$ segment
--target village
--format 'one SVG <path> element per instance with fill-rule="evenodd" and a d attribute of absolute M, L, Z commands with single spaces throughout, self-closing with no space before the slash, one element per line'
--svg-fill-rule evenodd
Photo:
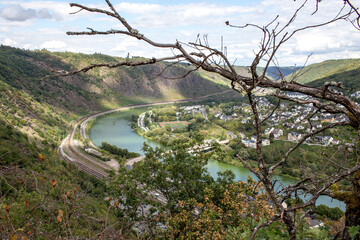
<path fill-rule="evenodd" d="M 312 114 L 316 111 L 312 104 L 300 105 L 290 104 L 286 102 L 280 104 L 278 108 L 267 120 L 267 127 L 264 128 L 262 144 L 265 146 L 270 145 L 272 141 L 281 140 L 283 141 L 298 142 L 307 134 L 315 130 L 320 129 L 331 123 L 346 121 L 348 117 L 344 114 L 340 115 L 335 115 L 327 113 L 322 113 Z M 235 121 L 250 125 L 254 122 L 251 107 L 248 103 L 234 104 L 228 107 L 222 107 L 212 102 L 211 107 L 204 105 L 195 105 L 180 107 L 176 113 L 176 120 L 189 119 L 189 116 L 202 116 L 205 121 L 212 121 L 233 122 Z M 337 145 L 342 141 L 334 136 L 327 135 L 319 136 L 308 138 L 303 143 L 310 145 L 320 145 L 322 146 Z M 250 132 L 232 131 L 233 134 L 232 138 L 239 137 L 244 145 L 251 148 L 256 148 L 256 135 L 249 136 Z M 260 120 L 264 119 L 275 106 L 274 104 L 269 102 L 266 97 L 258 97 L 257 102 L 260 112 Z"/>
<path fill-rule="evenodd" d="M 312 104 L 300 105 L 291 104 L 287 102 L 281 103 L 276 111 L 272 115 L 268 117 L 269 111 L 275 107 L 274 103 L 270 103 L 268 99 L 264 97 L 257 97 L 257 105 L 260 111 L 260 121 L 268 116 L 267 123 L 267 127 L 264 128 L 262 144 L 265 146 L 270 145 L 272 141 L 281 140 L 283 141 L 298 142 L 307 134 L 315 130 L 320 129 L 331 123 L 346 121 L 347 117 L 345 114 L 337 115 L 326 113 L 321 113 L 313 114 L 315 110 Z M 226 122 L 230 122 L 237 121 L 248 125 L 254 122 L 251 107 L 248 103 L 232 104 L 233 105 L 225 108 L 212 102 L 211 107 L 204 105 L 195 105 L 179 107 L 175 113 L 175 117 L 171 119 L 177 121 L 188 120 L 195 116 L 202 117 L 204 121 L 212 121 L 214 120 Z M 322 146 L 337 145 L 342 142 L 334 136 L 324 135 L 305 139 L 304 143 L 310 145 L 320 145 Z M 249 136 L 249 132 L 231 131 L 231 138 L 238 137 L 246 147 L 256 148 L 256 135 Z M 152 110 L 141 114 L 137 121 L 137 126 L 146 132 L 149 131 L 148 125 L 154 121 L 154 115 Z"/>

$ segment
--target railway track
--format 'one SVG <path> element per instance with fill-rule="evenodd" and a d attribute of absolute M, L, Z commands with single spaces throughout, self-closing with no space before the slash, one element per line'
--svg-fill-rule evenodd
<path fill-rule="evenodd" d="M 160 102 L 145 104 L 123 107 L 118 108 L 98 113 L 95 113 L 88 116 L 83 117 L 77 121 L 71 129 L 70 133 L 67 137 L 63 139 L 58 149 L 58 153 L 64 161 L 71 163 L 78 167 L 79 169 L 100 179 L 106 178 L 109 174 L 109 171 L 114 170 L 114 169 L 101 160 L 81 152 L 74 143 L 74 135 L 78 125 L 80 125 L 80 133 L 84 140 L 88 139 L 85 128 L 88 121 L 99 116 L 110 113 L 128 109 L 135 108 L 167 104 L 182 102 L 194 101 L 204 99 L 208 97 L 223 94 L 234 90 L 227 90 L 220 93 L 211 94 L 197 98 L 193 99 L 185 99 L 173 101 Z M 90 145 L 96 149 L 99 148 L 92 143 Z"/>
<path fill-rule="evenodd" d="M 69 134 L 61 143 L 58 149 L 58 152 L 63 159 L 67 162 L 71 163 L 78 167 L 81 170 L 100 179 L 106 178 L 109 174 L 108 171 L 112 169 L 104 163 L 102 164 L 95 160 L 89 156 L 81 153 L 74 144 L 73 138 L 74 138 L 75 131 L 78 125 L 83 119 L 80 119 L 72 128 Z"/>

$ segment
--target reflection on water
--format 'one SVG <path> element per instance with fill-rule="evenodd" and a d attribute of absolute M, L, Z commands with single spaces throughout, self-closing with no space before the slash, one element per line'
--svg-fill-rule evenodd
<path fill-rule="evenodd" d="M 98 118 L 89 131 L 89 138 L 98 146 L 100 146 L 102 142 L 107 142 L 110 144 L 115 145 L 121 148 L 125 148 L 132 152 L 136 152 L 142 154 L 144 154 L 142 150 L 143 144 L 145 142 L 153 147 L 160 146 L 159 144 L 151 141 L 139 135 L 131 129 L 131 124 L 130 119 L 132 114 L 139 114 L 147 110 L 147 108 L 138 108 L 120 112 L 108 114 Z M 234 172 L 237 180 L 246 181 L 249 175 L 253 178 L 257 179 L 254 174 L 250 172 L 247 168 L 234 166 L 232 165 L 216 161 L 210 161 L 207 166 L 208 170 L 212 177 L 217 178 L 217 172 L 222 172 L 226 170 L 230 170 Z M 345 204 L 326 196 L 322 196 L 317 200 L 316 205 L 324 204 L 330 207 L 338 207 L 345 211 Z M 280 180 L 284 186 L 294 183 L 295 180 L 280 176 L 276 176 L 276 179 Z"/>
<path fill-rule="evenodd" d="M 136 114 L 139 112 L 143 112 L 147 110 L 143 108 L 141 109 L 131 110 L 109 114 L 103 116 L 97 119 L 96 123 L 93 125 L 89 131 L 89 138 L 98 146 L 100 146 L 102 142 L 107 142 L 112 145 L 115 145 L 121 148 L 126 149 L 132 152 L 136 152 L 142 154 L 144 154 L 142 150 L 143 144 L 145 142 L 153 147 L 160 146 L 160 145 L 145 138 L 139 135 L 131 129 L 131 125 L 130 118 L 132 114 Z"/>
<path fill-rule="evenodd" d="M 254 179 L 257 180 L 257 177 L 246 168 L 244 167 L 239 167 L 225 163 L 220 162 L 216 161 L 210 161 L 207 166 L 208 170 L 212 177 L 216 178 L 217 176 L 217 172 L 222 172 L 226 170 L 232 170 L 236 177 L 236 180 L 245 181 L 246 181 L 249 175 Z M 338 207 L 342 210 L 345 211 L 345 204 L 342 202 L 331 198 L 327 196 L 320 196 L 316 202 L 316 205 L 324 204 L 330 207 Z M 295 184 L 296 180 L 282 176 L 276 176 L 273 178 L 282 182 L 280 183 L 286 186 L 291 184 Z M 311 195 L 309 195 L 305 197 L 305 199 L 309 199 Z M 274 186 L 278 186 L 281 184 L 277 184 Z"/>

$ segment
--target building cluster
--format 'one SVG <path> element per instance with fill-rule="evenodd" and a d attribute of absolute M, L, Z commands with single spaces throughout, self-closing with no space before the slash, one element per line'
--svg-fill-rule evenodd
<path fill-rule="evenodd" d="M 350 97 L 356 98 L 356 99 L 360 98 L 360 91 L 356 91 L 355 93 L 350 94 Z"/>
<path fill-rule="evenodd" d="M 236 118 L 237 118 L 238 115 L 236 113 L 230 114 L 232 115 L 228 115 L 224 113 L 223 113 L 220 111 L 218 111 L 215 115 L 214 113 L 214 117 L 224 121 L 232 120 Z"/>
<path fill-rule="evenodd" d="M 251 138 L 244 138 L 241 140 L 243 144 L 247 147 L 254 148 L 256 148 L 256 136 L 252 136 Z M 263 139 L 262 140 L 262 145 L 265 146 L 270 145 L 270 140 L 265 138 Z"/>
<path fill-rule="evenodd" d="M 283 130 L 278 128 L 270 127 L 268 128 L 266 128 L 264 132 L 264 135 L 266 135 L 271 138 L 277 139 L 284 134 Z"/>
<path fill-rule="evenodd" d="M 239 104 L 241 105 L 235 105 L 231 107 L 223 109 L 222 111 L 219 111 L 214 114 L 214 117 L 224 121 L 235 120 L 233 119 L 239 120 L 243 123 L 249 123 L 252 118 L 251 119 L 251 114 L 252 112 L 250 104 L 244 103 Z M 273 107 L 273 103 L 272 105 L 265 97 L 260 97 L 256 99 L 257 107 L 261 110 L 263 110 L 267 108 Z M 260 118 L 263 118 L 264 116 L 260 110 Z"/>
<path fill-rule="evenodd" d="M 269 145 L 270 141 L 267 139 L 282 140 L 296 142 L 300 141 L 306 134 L 322 128 L 328 124 L 348 121 L 346 114 L 338 115 L 320 112 L 315 114 L 316 110 L 312 104 L 298 105 L 292 105 L 285 102 L 280 104 L 277 110 L 266 120 L 269 127 L 265 128 L 264 136 L 268 138 L 263 140 L 263 145 Z M 236 105 L 217 111 L 213 116 L 223 121 L 237 120 L 244 124 L 254 122 L 250 105 L 246 103 L 241 103 L 243 104 Z M 258 97 L 256 101 L 259 111 L 260 120 L 264 120 L 275 106 L 263 97 Z M 308 138 L 305 142 L 307 144 L 313 144 L 327 146 L 340 144 L 340 141 L 330 136 L 317 136 L 312 138 Z M 243 137 L 242 142 L 249 147 L 256 147 L 256 140 L 254 137 L 248 138 Z M 308 96 L 301 94 L 297 94 L 289 93 L 290 97 L 304 100 Z"/>
<path fill-rule="evenodd" d="M 180 107 L 180 110 L 181 108 L 183 114 L 190 114 L 194 115 L 198 113 L 202 114 L 206 121 L 208 119 L 207 117 L 206 110 L 204 105 L 194 105 L 192 106 L 188 106 Z M 178 118 L 181 114 L 181 112 L 177 112 L 176 115 Z"/>

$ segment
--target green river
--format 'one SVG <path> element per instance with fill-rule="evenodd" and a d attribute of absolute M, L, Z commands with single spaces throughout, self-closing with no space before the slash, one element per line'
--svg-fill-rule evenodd
<path fill-rule="evenodd" d="M 119 147 L 128 149 L 129 151 L 143 154 L 142 147 L 144 142 L 154 147 L 159 146 L 159 144 L 149 140 L 137 134 L 131 127 L 131 115 L 137 115 L 143 112 L 147 111 L 147 107 L 139 108 L 108 114 L 98 117 L 92 126 L 89 130 L 89 139 L 99 147 L 103 141 Z M 247 168 L 234 166 L 232 165 L 216 161 L 212 161 L 207 164 L 208 171 L 211 175 L 216 178 L 217 172 L 221 172 L 230 169 L 236 176 L 236 180 L 240 180 L 245 181 L 249 175 L 256 179 L 256 178 Z M 346 207 L 344 203 L 326 196 L 321 196 L 316 203 L 317 205 L 324 204 L 330 207 L 338 207 L 344 211 Z M 294 179 L 278 176 L 275 178 L 279 180 L 285 185 L 294 183 Z"/>

